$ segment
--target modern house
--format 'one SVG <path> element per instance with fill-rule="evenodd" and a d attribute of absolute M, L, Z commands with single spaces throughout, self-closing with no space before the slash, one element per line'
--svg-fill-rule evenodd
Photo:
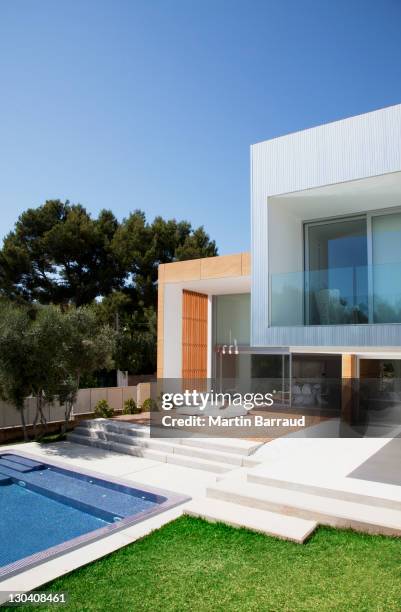
<path fill-rule="evenodd" d="M 262 142 L 251 146 L 251 252 L 161 265 L 159 269 L 158 370 L 159 378 L 282 378 L 282 399 L 302 404 L 302 385 L 297 382 L 308 378 L 326 380 L 375 379 L 379 387 L 388 393 L 398 391 L 397 380 L 401 378 L 401 104 Z"/>

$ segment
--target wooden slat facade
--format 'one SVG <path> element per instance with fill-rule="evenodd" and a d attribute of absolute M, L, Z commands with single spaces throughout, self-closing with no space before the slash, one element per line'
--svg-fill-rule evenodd
<path fill-rule="evenodd" d="M 194 291 L 184 290 L 183 295 L 182 322 L 182 379 L 202 379 L 207 378 L 207 351 L 208 329 L 208 296 Z"/>

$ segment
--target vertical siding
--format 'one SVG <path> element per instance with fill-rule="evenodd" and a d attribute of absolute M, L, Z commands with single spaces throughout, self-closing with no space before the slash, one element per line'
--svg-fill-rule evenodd
<path fill-rule="evenodd" d="M 277 195 L 395 172 L 401 171 L 401 104 L 260 143 L 251 147 L 252 294 L 251 338 L 253 346 L 265 346 L 274 345 L 289 346 L 291 335 L 286 328 L 274 331 L 268 327 L 269 315 L 268 216 L 268 198 Z M 329 328 L 325 328 L 322 339 L 322 329 L 308 335 L 309 343 L 314 343 L 314 337 L 322 343 L 329 344 L 331 335 L 340 336 Z M 305 328 L 299 328 L 296 333 L 299 344 L 308 345 L 301 337 Z M 393 330 L 391 337 L 393 344 L 397 341 L 400 332 Z"/>
<path fill-rule="evenodd" d="M 207 295 L 191 291 L 183 290 L 183 296 L 182 319 L 182 378 L 187 380 L 190 379 L 207 379 L 207 355 L 208 325 L 208 310 L 209 300 Z"/>

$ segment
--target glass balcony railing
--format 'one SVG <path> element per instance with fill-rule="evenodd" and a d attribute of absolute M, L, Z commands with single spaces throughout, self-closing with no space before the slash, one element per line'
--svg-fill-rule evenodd
<path fill-rule="evenodd" d="M 271 326 L 339 325 L 379 323 L 401 323 L 401 262 L 372 266 L 348 267 L 270 275 Z"/>

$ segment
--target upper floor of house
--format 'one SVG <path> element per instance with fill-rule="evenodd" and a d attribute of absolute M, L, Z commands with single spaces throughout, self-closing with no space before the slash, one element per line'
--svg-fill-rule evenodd
<path fill-rule="evenodd" d="M 228 355 L 243 351 L 288 349 L 349 350 L 353 347 L 393 349 L 401 347 L 401 105 L 381 110 L 260 143 L 252 147 L 251 192 L 252 252 L 160 265 L 159 272 L 158 362 L 165 376 L 178 376 L 184 369 L 186 351 L 193 343 L 195 355 L 206 353 L 201 370 L 210 374 L 213 370 L 213 355 L 226 351 Z M 202 342 L 197 336 L 190 340 L 194 320 L 198 321 L 198 310 L 204 314 Z"/>
<path fill-rule="evenodd" d="M 401 104 L 259 143 L 251 148 L 252 289 L 251 312 L 251 345 L 258 346 L 401 346 Z"/>

